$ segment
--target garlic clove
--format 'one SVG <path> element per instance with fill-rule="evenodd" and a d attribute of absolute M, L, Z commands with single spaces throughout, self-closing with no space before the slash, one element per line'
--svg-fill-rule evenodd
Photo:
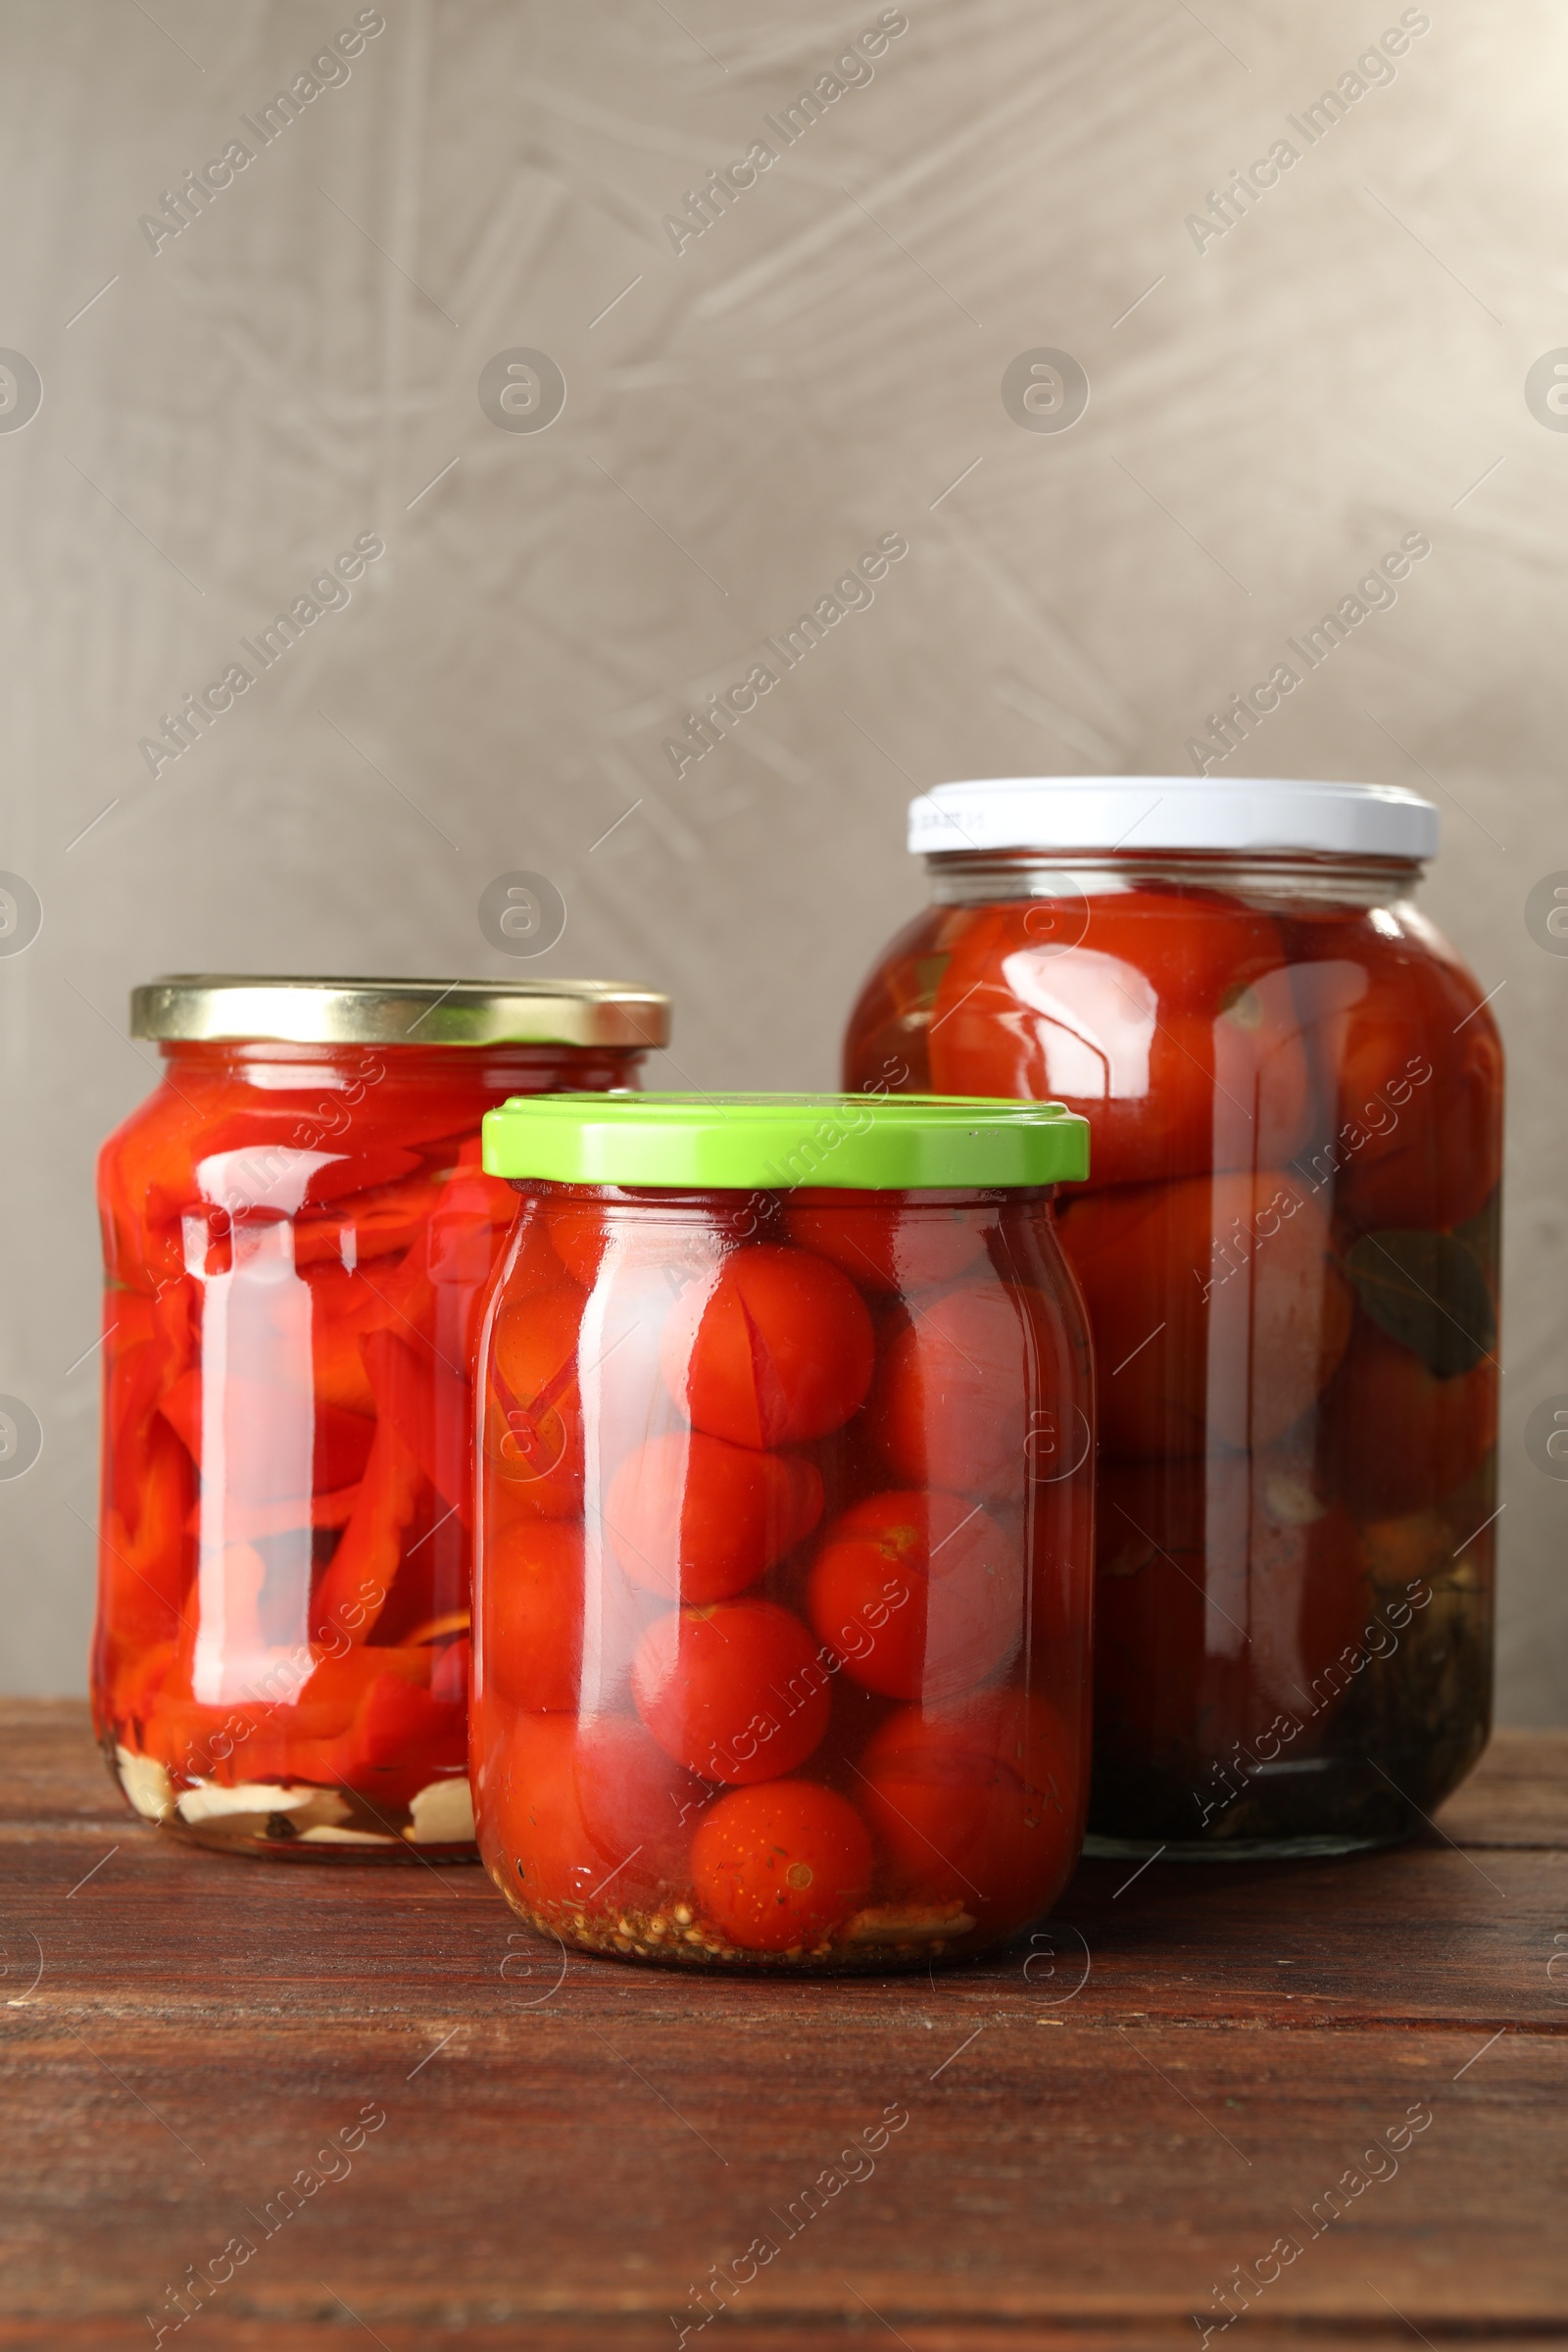
<path fill-rule="evenodd" d="M 403 1834 L 411 1842 L 420 1844 L 470 1842 L 475 1835 L 470 1788 L 466 1778 L 450 1778 L 427 1785 L 413 1797 L 410 1809 L 412 1821 Z"/>
<path fill-rule="evenodd" d="M 166 1821 L 174 1810 L 174 1792 L 171 1778 L 165 1766 L 155 1758 L 131 1750 L 122 1745 L 116 1745 L 117 1771 L 122 1788 L 134 1810 L 145 1820 L 156 1823 Z"/>

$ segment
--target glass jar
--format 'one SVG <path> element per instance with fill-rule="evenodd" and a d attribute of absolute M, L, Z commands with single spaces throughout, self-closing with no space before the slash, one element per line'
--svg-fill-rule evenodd
<path fill-rule="evenodd" d="M 832 1972 L 926 1965 L 982 1951 L 1048 1910 L 1078 1857 L 1087 1773 L 1092 1482 L 1091 1392 L 1081 1307 L 1054 1237 L 1054 1187 L 1084 1172 L 1085 1128 L 1055 1106 L 822 1098 L 655 1098 L 510 1104 L 485 1121 L 485 1168 L 514 1180 L 523 1200 L 483 1329 L 472 1769 L 481 1855 L 510 1902 L 530 1924 L 591 1950 L 698 1967 Z"/>
<path fill-rule="evenodd" d="M 480 1165 L 479 1122 L 498 1101 L 546 1089 L 625 1087 L 668 1030 L 665 999 L 607 983 L 296 980 L 176 976 L 133 992 L 131 1033 L 161 1042 L 164 1082 L 104 1146 L 98 1168 L 106 1271 L 100 1592 L 92 1671 L 96 1730 L 135 1811 L 201 1844 L 282 1857 L 472 1851 L 466 1739 L 470 1569 L 472 1341 L 483 1292 L 517 1203 Z"/>
<path fill-rule="evenodd" d="M 927 856 L 936 903 L 889 947 L 849 1024 L 845 1081 L 1060 1099 L 1090 1121 L 1094 1177 L 1059 1220 L 1095 1333 L 1099 1401 L 1096 1744 L 1090 1848 L 1232 1856 L 1348 1849 L 1408 1836 L 1473 1766 L 1489 1734 L 1493 1631 L 1502 1049 L 1479 985 L 1410 900 L 1438 836 L 1431 805 L 1395 788 L 1103 777 L 945 786 L 911 808 L 911 846 Z"/>

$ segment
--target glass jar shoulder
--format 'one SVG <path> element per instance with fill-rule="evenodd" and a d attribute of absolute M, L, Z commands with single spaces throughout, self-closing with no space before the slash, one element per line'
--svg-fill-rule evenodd
<path fill-rule="evenodd" d="M 858 1091 L 880 1086 L 892 1091 L 925 1091 L 930 1084 L 927 1037 L 943 977 L 956 946 L 973 926 L 976 910 L 967 906 L 932 906 L 913 917 L 889 943 L 864 981 L 850 1017 L 843 1054 L 844 1086 Z"/>

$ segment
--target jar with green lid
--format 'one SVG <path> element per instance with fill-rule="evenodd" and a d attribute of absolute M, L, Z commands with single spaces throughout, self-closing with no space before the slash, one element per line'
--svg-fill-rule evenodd
<path fill-rule="evenodd" d="M 668 1030 L 666 999 L 611 982 L 424 981 L 179 975 L 135 991 L 130 1031 L 160 1043 L 164 1081 L 105 1145 L 98 1167 L 106 1270 L 101 1582 L 92 1672 L 96 1728 L 127 1798 L 143 1817 L 203 1845 L 289 1859 L 472 1852 L 466 1760 L 471 1505 L 471 1349 L 482 1296 L 517 1202 L 480 1164 L 479 1122 L 493 1104 L 547 1090 L 626 1088 Z"/>
<path fill-rule="evenodd" d="M 1087 1173 L 1086 1123 L 1055 1105 L 882 1096 L 523 1100 L 486 1118 L 483 1166 L 522 1199 L 480 1338 L 472 1770 L 481 1854 L 509 1900 L 532 1924 L 588 1949 L 692 1967 L 826 1972 L 922 1966 L 983 1951 L 1048 1911 L 1079 1854 L 1086 1795 L 1093 1467 L 1090 1368 L 1083 1313 L 1055 1236 L 1055 1191 Z"/>

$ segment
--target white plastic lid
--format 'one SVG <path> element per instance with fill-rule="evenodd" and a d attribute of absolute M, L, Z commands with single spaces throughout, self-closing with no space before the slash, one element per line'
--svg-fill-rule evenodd
<path fill-rule="evenodd" d="M 1000 779 L 947 783 L 909 803 L 908 849 L 917 856 L 1009 850 L 1290 852 L 1409 859 L 1430 859 L 1439 845 L 1439 811 L 1433 803 L 1402 787 L 1298 780 L 1095 776 Z"/>

